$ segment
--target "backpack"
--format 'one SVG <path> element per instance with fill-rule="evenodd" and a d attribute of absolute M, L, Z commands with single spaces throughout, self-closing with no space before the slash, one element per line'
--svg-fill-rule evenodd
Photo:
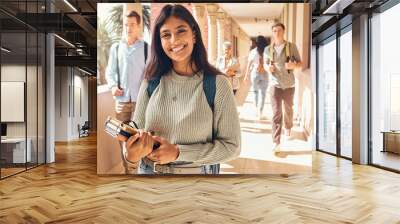
<path fill-rule="evenodd" d="M 213 114 L 214 114 L 214 100 L 216 92 L 216 75 L 204 74 L 203 79 L 203 90 L 205 94 L 208 103 Z M 150 98 L 154 91 L 160 83 L 161 77 L 159 76 L 154 79 L 150 80 L 149 81 L 147 89 L 148 97 L 149 95 Z M 211 170 L 212 174 L 218 174 L 220 170 L 220 164 L 216 164 L 212 165 L 209 165 L 209 169 Z M 214 142 L 215 136 L 214 130 L 212 130 L 212 131 L 212 139 Z M 214 125 L 214 117 L 213 115 L 213 120 L 212 125 Z"/>
<path fill-rule="evenodd" d="M 117 86 L 120 90 L 121 89 L 120 84 L 120 76 L 119 67 L 118 56 L 119 42 L 116 46 L 117 62 Z M 148 50 L 148 45 L 145 41 L 144 44 L 144 61 L 146 65 Z"/>
<path fill-rule="evenodd" d="M 265 74 L 266 72 L 266 71 L 263 64 L 264 64 L 263 57 L 263 55 L 259 55 L 259 63 L 256 71 L 257 71 L 258 74 Z"/>
<path fill-rule="evenodd" d="M 288 63 L 292 58 L 290 51 L 290 43 L 288 42 L 286 42 L 284 47 L 286 60 Z M 270 47 L 269 52 L 269 56 L 273 62 L 274 61 L 275 61 L 273 56 L 274 56 L 273 52 L 274 48 L 274 44 L 271 44 Z"/>
<path fill-rule="evenodd" d="M 284 48 L 285 54 L 286 62 L 292 61 L 296 61 L 294 56 L 292 54 L 291 56 L 290 49 L 290 42 L 286 41 Z M 274 61 L 274 57 L 272 56 L 274 56 L 273 52 L 274 48 L 274 44 L 271 44 L 270 46 L 269 53 L 269 57 L 270 57 L 272 61 Z M 290 74 L 294 71 L 290 70 L 288 70 L 286 71 Z"/>

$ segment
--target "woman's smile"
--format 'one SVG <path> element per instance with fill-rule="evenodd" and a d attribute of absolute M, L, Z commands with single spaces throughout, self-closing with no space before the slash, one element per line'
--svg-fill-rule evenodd
<path fill-rule="evenodd" d="M 170 51 L 171 51 L 176 54 L 177 53 L 183 52 L 181 51 L 187 47 L 187 44 L 179 44 L 181 45 L 177 45 L 171 48 Z"/>

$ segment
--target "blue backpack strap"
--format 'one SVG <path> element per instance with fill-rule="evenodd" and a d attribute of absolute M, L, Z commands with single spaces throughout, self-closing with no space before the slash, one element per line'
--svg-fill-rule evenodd
<path fill-rule="evenodd" d="M 214 129 L 214 101 L 216 93 L 216 75 L 213 75 L 204 73 L 203 84 L 203 90 L 205 94 L 207 101 L 210 107 L 213 114 L 213 120 L 212 125 L 213 123 L 213 129 Z M 215 138 L 215 135 L 214 130 L 213 130 L 212 131 L 212 140 L 216 139 Z"/>
<path fill-rule="evenodd" d="M 148 93 L 149 98 L 150 98 L 152 94 L 159 84 L 160 82 L 161 77 L 157 77 L 153 79 L 148 81 L 147 93 Z"/>
<path fill-rule="evenodd" d="M 207 101 L 213 113 L 214 113 L 214 101 L 216 93 L 216 75 L 204 74 L 203 83 L 203 89 L 206 96 Z"/>
<path fill-rule="evenodd" d="M 206 74 L 204 74 L 203 83 L 203 89 L 208 103 L 211 109 L 213 114 L 212 123 L 213 128 L 212 129 L 212 138 L 213 142 L 215 140 L 214 123 L 214 101 L 216 93 L 216 75 Z M 220 164 L 212 164 L 214 165 L 209 165 L 211 173 L 212 174 L 219 174 L 220 170 Z"/>

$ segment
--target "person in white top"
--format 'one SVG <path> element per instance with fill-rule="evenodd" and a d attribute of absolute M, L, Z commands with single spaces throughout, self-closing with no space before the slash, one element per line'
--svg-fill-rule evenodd
<path fill-rule="evenodd" d="M 244 79 L 245 82 L 251 75 L 252 85 L 255 97 L 255 105 L 257 109 L 257 114 L 259 119 L 266 119 L 263 115 L 263 111 L 265 102 L 266 92 L 268 87 L 269 79 L 267 71 L 265 70 L 263 60 L 264 62 L 263 56 L 264 50 L 267 45 L 267 39 L 263 36 L 257 36 L 256 41 L 256 48 L 252 49 L 249 54 L 248 58 L 248 62 Z M 259 102 L 259 95 L 261 95 L 261 99 Z"/>
<path fill-rule="evenodd" d="M 224 43 L 224 55 L 221 55 L 217 60 L 216 64 L 216 68 L 220 70 L 229 80 L 232 86 L 233 92 L 235 95 L 238 89 L 239 89 L 240 85 L 239 77 L 241 76 L 240 69 L 240 65 L 238 59 L 232 55 L 232 46 L 231 42 L 227 41 L 225 42 Z"/>

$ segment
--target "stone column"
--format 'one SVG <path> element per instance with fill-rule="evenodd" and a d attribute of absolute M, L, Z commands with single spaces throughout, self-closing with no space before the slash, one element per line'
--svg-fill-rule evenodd
<path fill-rule="evenodd" d="M 214 4 L 207 4 L 208 20 L 208 59 L 211 64 L 215 64 L 216 59 L 217 55 L 217 25 L 216 23 L 218 6 Z"/>
<path fill-rule="evenodd" d="M 217 38 L 218 42 L 217 40 L 218 46 L 218 52 L 217 56 L 219 57 L 219 56 L 223 55 L 223 45 L 225 37 L 225 13 L 223 12 L 218 12 L 217 17 L 217 32 L 218 40 Z"/>
<path fill-rule="evenodd" d="M 225 28 L 224 39 L 228 41 L 233 42 L 232 37 L 232 18 L 227 15 L 225 17 L 225 26 L 224 26 Z"/>
<path fill-rule="evenodd" d="M 206 24 L 205 9 L 205 5 L 200 3 L 201 4 L 196 4 L 198 3 L 194 4 L 193 10 L 193 14 L 196 20 L 199 25 L 203 42 L 206 46 L 207 48 L 207 42 Z"/>
<path fill-rule="evenodd" d="M 288 7 L 288 19 L 286 29 L 286 39 L 291 42 L 295 42 L 296 40 L 296 21 L 297 17 L 296 12 L 296 4 L 289 4 Z"/>

